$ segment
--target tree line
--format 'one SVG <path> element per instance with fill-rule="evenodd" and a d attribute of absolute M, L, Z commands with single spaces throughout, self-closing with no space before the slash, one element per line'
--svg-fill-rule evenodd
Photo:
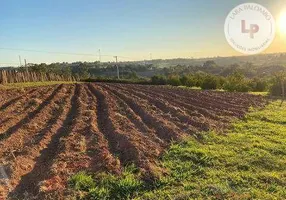
<path fill-rule="evenodd" d="M 182 75 L 171 75 L 167 76 L 161 75 L 156 75 L 151 78 L 151 83 L 155 85 L 164 85 L 179 86 L 194 87 L 198 87 L 204 90 L 223 90 L 231 92 L 270 92 L 271 95 L 278 96 L 282 94 L 282 87 L 285 91 L 286 85 L 286 76 L 285 72 L 281 72 L 274 75 L 273 76 L 248 78 L 242 73 L 238 71 L 236 71 L 231 74 L 225 77 L 224 76 L 216 75 L 200 72 L 192 74 Z"/>
<path fill-rule="evenodd" d="M 117 63 L 120 73 L 120 80 L 117 80 L 116 72 L 117 68 L 116 64 L 111 62 L 99 63 L 101 62 L 76 62 L 74 63 L 30 64 L 27 68 L 21 67 L 16 70 L 23 71 L 27 70 L 32 72 L 47 73 L 51 73 L 63 76 L 72 76 L 82 80 L 94 81 L 117 82 L 130 83 L 170 85 L 175 86 L 198 87 L 211 90 L 220 90 L 242 92 L 247 92 L 251 91 L 256 92 L 262 92 L 269 91 L 274 95 L 280 95 L 284 92 L 281 90 L 286 88 L 285 83 L 285 66 L 260 66 L 249 63 L 233 64 L 229 66 L 221 66 L 212 60 L 208 60 L 201 65 L 192 66 L 182 65 L 177 65 L 170 67 L 157 68 L 153 63 L 141 63 L 125 62 Z M 148 76 L 141 76 L 143 72 L 148 72 Z"/>

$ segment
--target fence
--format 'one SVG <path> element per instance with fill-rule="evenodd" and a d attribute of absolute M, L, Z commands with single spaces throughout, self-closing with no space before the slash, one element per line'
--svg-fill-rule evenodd
<path fill-rule="evenodd" d="M 77 81 L 77 79 L 76 77 L 68 76 L 64 76 L 48 73 L 42 73 L 26 71 L 22 71 L 20 72 L 16 70 L 0 70 L 0 84 L 14 83 L 27 82 L 35 82 L 54 81 Z"/>

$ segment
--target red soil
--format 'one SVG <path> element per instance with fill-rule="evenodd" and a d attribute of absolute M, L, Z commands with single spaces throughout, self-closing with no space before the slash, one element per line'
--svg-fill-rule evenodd
<path fill-rule="evenodd" d="M 123 167 L 132 163 L 136 165 L 141 171 L 145 180 L 151 180 L 159 173 L 165 172 L 158 162 L 158 158 L 165 148 L 174 140 L 178 140 L 185 135 L 193 135 L 199 139 L 200 132 L 212 129 L 224 130 L 233 118 L 242 118 L 251 106 L 263 106 L 266 101 L 262 97 L 246 94 L 189 90 L 171 87 L 132 85 L 95 83 L 91 84 L 61 85 L 26 89 L 26 91 L 9 90 L 0 92 L 0 166 L 3 166 L 9 178 L 9 186 L 0 181 L 0 199 L 9 196 L 24 199 L 25 195 L 32 196 L 36 199 L 42 197 L 41 195 L 57 191 L 63 198 L 68 178 L 73 174 L 83 170 L 97 173 L 104 171 L 120 174 Z"/>

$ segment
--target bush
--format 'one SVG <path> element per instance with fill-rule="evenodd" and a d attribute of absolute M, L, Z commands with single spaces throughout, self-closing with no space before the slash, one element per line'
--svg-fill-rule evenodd
<path fill-rule="evenodd" d="M 185 86 L 189 87 L 193 87 L 197 85 L 197 83 L 196 78 L 192 75 L 190 76 L 189 76 L 185 84 Z"/>
<path fill-rule="evenodd" d="M 262 92 L 266 91 L 268 87 L 268 83 L 267 80 L 266 80 L 259 78 L 255 78 L 249 82 L 249 86 L 251 90 L 251 91 L 256 92 Z"/>
<path fill-rule="evenodd" d="M 179 76 L 170 76 L 168 79 L 167 83 L 170 85 L 174 86 L 178 86 L 182 85 L 180 80 Z"/>
<path fill-rule="evenodd" d="M 151 77 L 151 83 L 155 85 L 166 85 L 167 84 L 167 80 L 165 76 L 158 75 L 154 75 L 156 76 Z"/>
<path fill-rule="evenodd" d="M 186 86 L 188 79 L 189 79 L 188 76 L 184 75 L 181 77 L 180 76 L 180 81 L 182 85 Z"/>
<path fill-rule="evenodd" d="M 202 84 L 204 79 L 207 75 L 206 74 L 202 72 L 199 72 L 194 74 L 195 86 L 197 87 L 201 87 Z"/>
<path fill-rule="evenodd" d="M 208 89 L 210 90 L 214 90 L 219 88 L 219 81 L 217 77 L 216 76 L 208 75 L 207 75 L 202 82 L 201 87 L 204 90 Z"/>
<path fill-rule="evenodd" d="M 248 92 L 250 89 L 248 85 L 248 81 L 245 78 L 243 74 L 239 72 L 236 72 L 226 78 L 226 80 L 223 86 L 223 89 L 227 91 L 234 92 Z"/>
<path fill-rule="evenodd" d="M 278 74 L 276 74 L 274 78 L 272 80 L 272 84 L 270 88 L 270 94 L 274 96 L 282 96 L 282 82 L 284 86 L 284 94 L 286 94 L 286 74 L 282 73 Z"/>

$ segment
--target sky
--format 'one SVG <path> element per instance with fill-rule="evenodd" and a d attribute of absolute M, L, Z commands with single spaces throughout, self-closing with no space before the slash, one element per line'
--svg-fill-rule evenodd
<path fill-rule="evenodd" d="M 136 0 L 52 0 L 45 1 L 32 0 L 0 0 L 0 66 L 11 65 L 19 65 L 19 54 L 22 62 L 25 58 L 28 63 L 41 63 L 87 61 L 99 61 L 98 52 L 100 48 L 102 56 L 102 61 L 113 61 L 115 55 L 120 56 L 118 60 L 139 60 L 150 59 L 151 55 L 153 59 L 184 58 L 190 58 L 241 55 L 230 47 L 225 38 L 224 31 L 224 24 L 226 16 L 235 6 L 250 1 L 238 0 L 205 0 L 201 1 L 189 0 L 146 0 L 142 1 Z M 276 19 L 284 9 L 286 12 L 286 0 L 254 0 L 250 2 L 258 3 L 266 7 Z M 263 53 L 286 52 L 286 35 L 277 34 L 273 44 Z M 43 53 L 46 52 L 55 52 L 78 54 L 93 54 L 91 55 L 78 55 Z M 35 52 L 21 51 L 18 49 L 40 51 L 44 52 Z"/>

